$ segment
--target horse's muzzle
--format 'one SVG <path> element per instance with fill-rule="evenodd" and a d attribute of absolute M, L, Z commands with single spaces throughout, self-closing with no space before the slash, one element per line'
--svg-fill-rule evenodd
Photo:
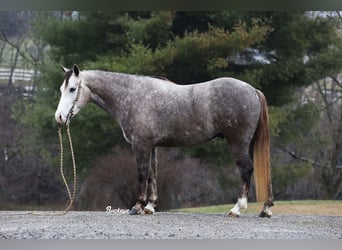
<path fill-rule="evenodd" d="M 68 117 L 63 118 L 63 115 L 61 113 L 57 113 L 56 111 L 55 118 L 55 119 L 58 125 L 68 125 L 70 122 L 71 115 L 66 116 Z"/>

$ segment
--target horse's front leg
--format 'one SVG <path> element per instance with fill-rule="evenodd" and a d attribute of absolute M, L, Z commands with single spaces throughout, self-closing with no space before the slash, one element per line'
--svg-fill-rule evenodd
<path fill-rule="evenodd" d="M 143 208 L 146 204 L 147 198 L 147 192 L 148 180 L 150 169 L 151 150 L 148 150 L 147 148 L 140 145 L 134 145 L 133 148 L 136 157 L 138 172 L 138 199 L 135 205 L 130 209 L 129 214 L 133 215 L 138 214 L 142 214 L 143 212 Z"/>
<path fill-rule="evenodd" d="M 151 155 L 151 166 L 149 174 L 148 183 L 148 196 L 149 194 L 148 200 L 148 204 L 145 206 L 144 211 L 147 214 L 153 214 L 157 205 L 158 194 L 157 193 L 157 161 L 156 148 L 154 148 Z"/>

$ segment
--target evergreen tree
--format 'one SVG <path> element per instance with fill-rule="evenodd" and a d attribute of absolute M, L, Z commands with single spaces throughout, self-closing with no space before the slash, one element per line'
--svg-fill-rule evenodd
<path fill-rule="evenodd" d="M 56 127 L 53 115 L 58 102 L 59 87 L 63 79 L 60 64 L 67 66 L 77 63 L 82 69 L 97 69 L 147 75 L 163 76 L 177 83 L 184 84 L 199 82 L 222 76 L 232 76 L 242 79 L 259 88 L 266 94 L 270 105 L 282 106 L 290 101 L 295 90 L 340 69 L 341 63 L 341 50 L 336 45 L 341 41 L 332 20 L 318 16 L 313 17 L 303 12 L 162 12 L 81 12 L 78 21 L 62 21 L 51 15 L 44 24 L 38 27 L 40 37 L 50 45 L 50 58 L 41 69 L 41 79 L 35 101 L 26 112 L 25 123 L 33 125 L 42 148 L 54 138 Z M 99 108 L 91 105 L 79 113 L 72 121 L 72 128 L 76 152 L 80 152 L 80 166 L 87 167 L 96 156 L 109 150 L 116 144 L 124 144 L 119 127 Z M 225 141 L 214 141 L 208 145 L 204 145 L 188 150 L 191 155 L 202 157 L 219 165 L 225 164 L 230 158 L 226 156 L 227 148 Z M 272 131 L 280 130 L 281 121 L 272 121 Z M 280 117 L 279 113 L 273 112 L 275 118 Z M 99 123 L 102 129 L 98 129 Z"/>

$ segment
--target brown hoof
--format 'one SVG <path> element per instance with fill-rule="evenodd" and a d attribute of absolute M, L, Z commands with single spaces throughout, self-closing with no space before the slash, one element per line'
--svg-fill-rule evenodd
<path fill-rule="evenodd" d="M 227 216 L 231 218 L 237 218 L 241 217 L 237 214 L 231 211 L 228 213 L 227 212 Z"/>
<path fill-rule="evenodd" d="M 266 218 L 271 218 L 271 215 L 266 213 L 267 212 L 261 211 L 261 214 L 260 212 L 259 217 Z"/>
<path fill-rule="evenodd" d="M 144 214 L 153 214 L 154 212 L 150 210 L 145 208 L 144 210 Z"/>

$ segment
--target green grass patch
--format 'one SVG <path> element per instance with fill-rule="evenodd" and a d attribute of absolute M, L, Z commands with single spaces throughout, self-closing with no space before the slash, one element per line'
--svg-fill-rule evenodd
<path fill-rule="evenodd" d="M 291 201 L 275 201 L 275 207 L 287 207 L 302 205 L 312 206 L 325 205 L 332 205 L 337 204 L 341 206 L 342 205 L 342 201 L 340 200 L 293 200 Z M 229 211 L 235 205 L 233 204 L 225 204 L 223 205 L 208 206 L 198 207 L 184 208 L 171 210 L 169 211 L 176 212 L 185 212 L 208 213 L 225 213 Z M 241 210 L 242 213 L 256 213 L 260 212 L 263 203 L 249 202 L 248 207 L 245 211 Z"/>

